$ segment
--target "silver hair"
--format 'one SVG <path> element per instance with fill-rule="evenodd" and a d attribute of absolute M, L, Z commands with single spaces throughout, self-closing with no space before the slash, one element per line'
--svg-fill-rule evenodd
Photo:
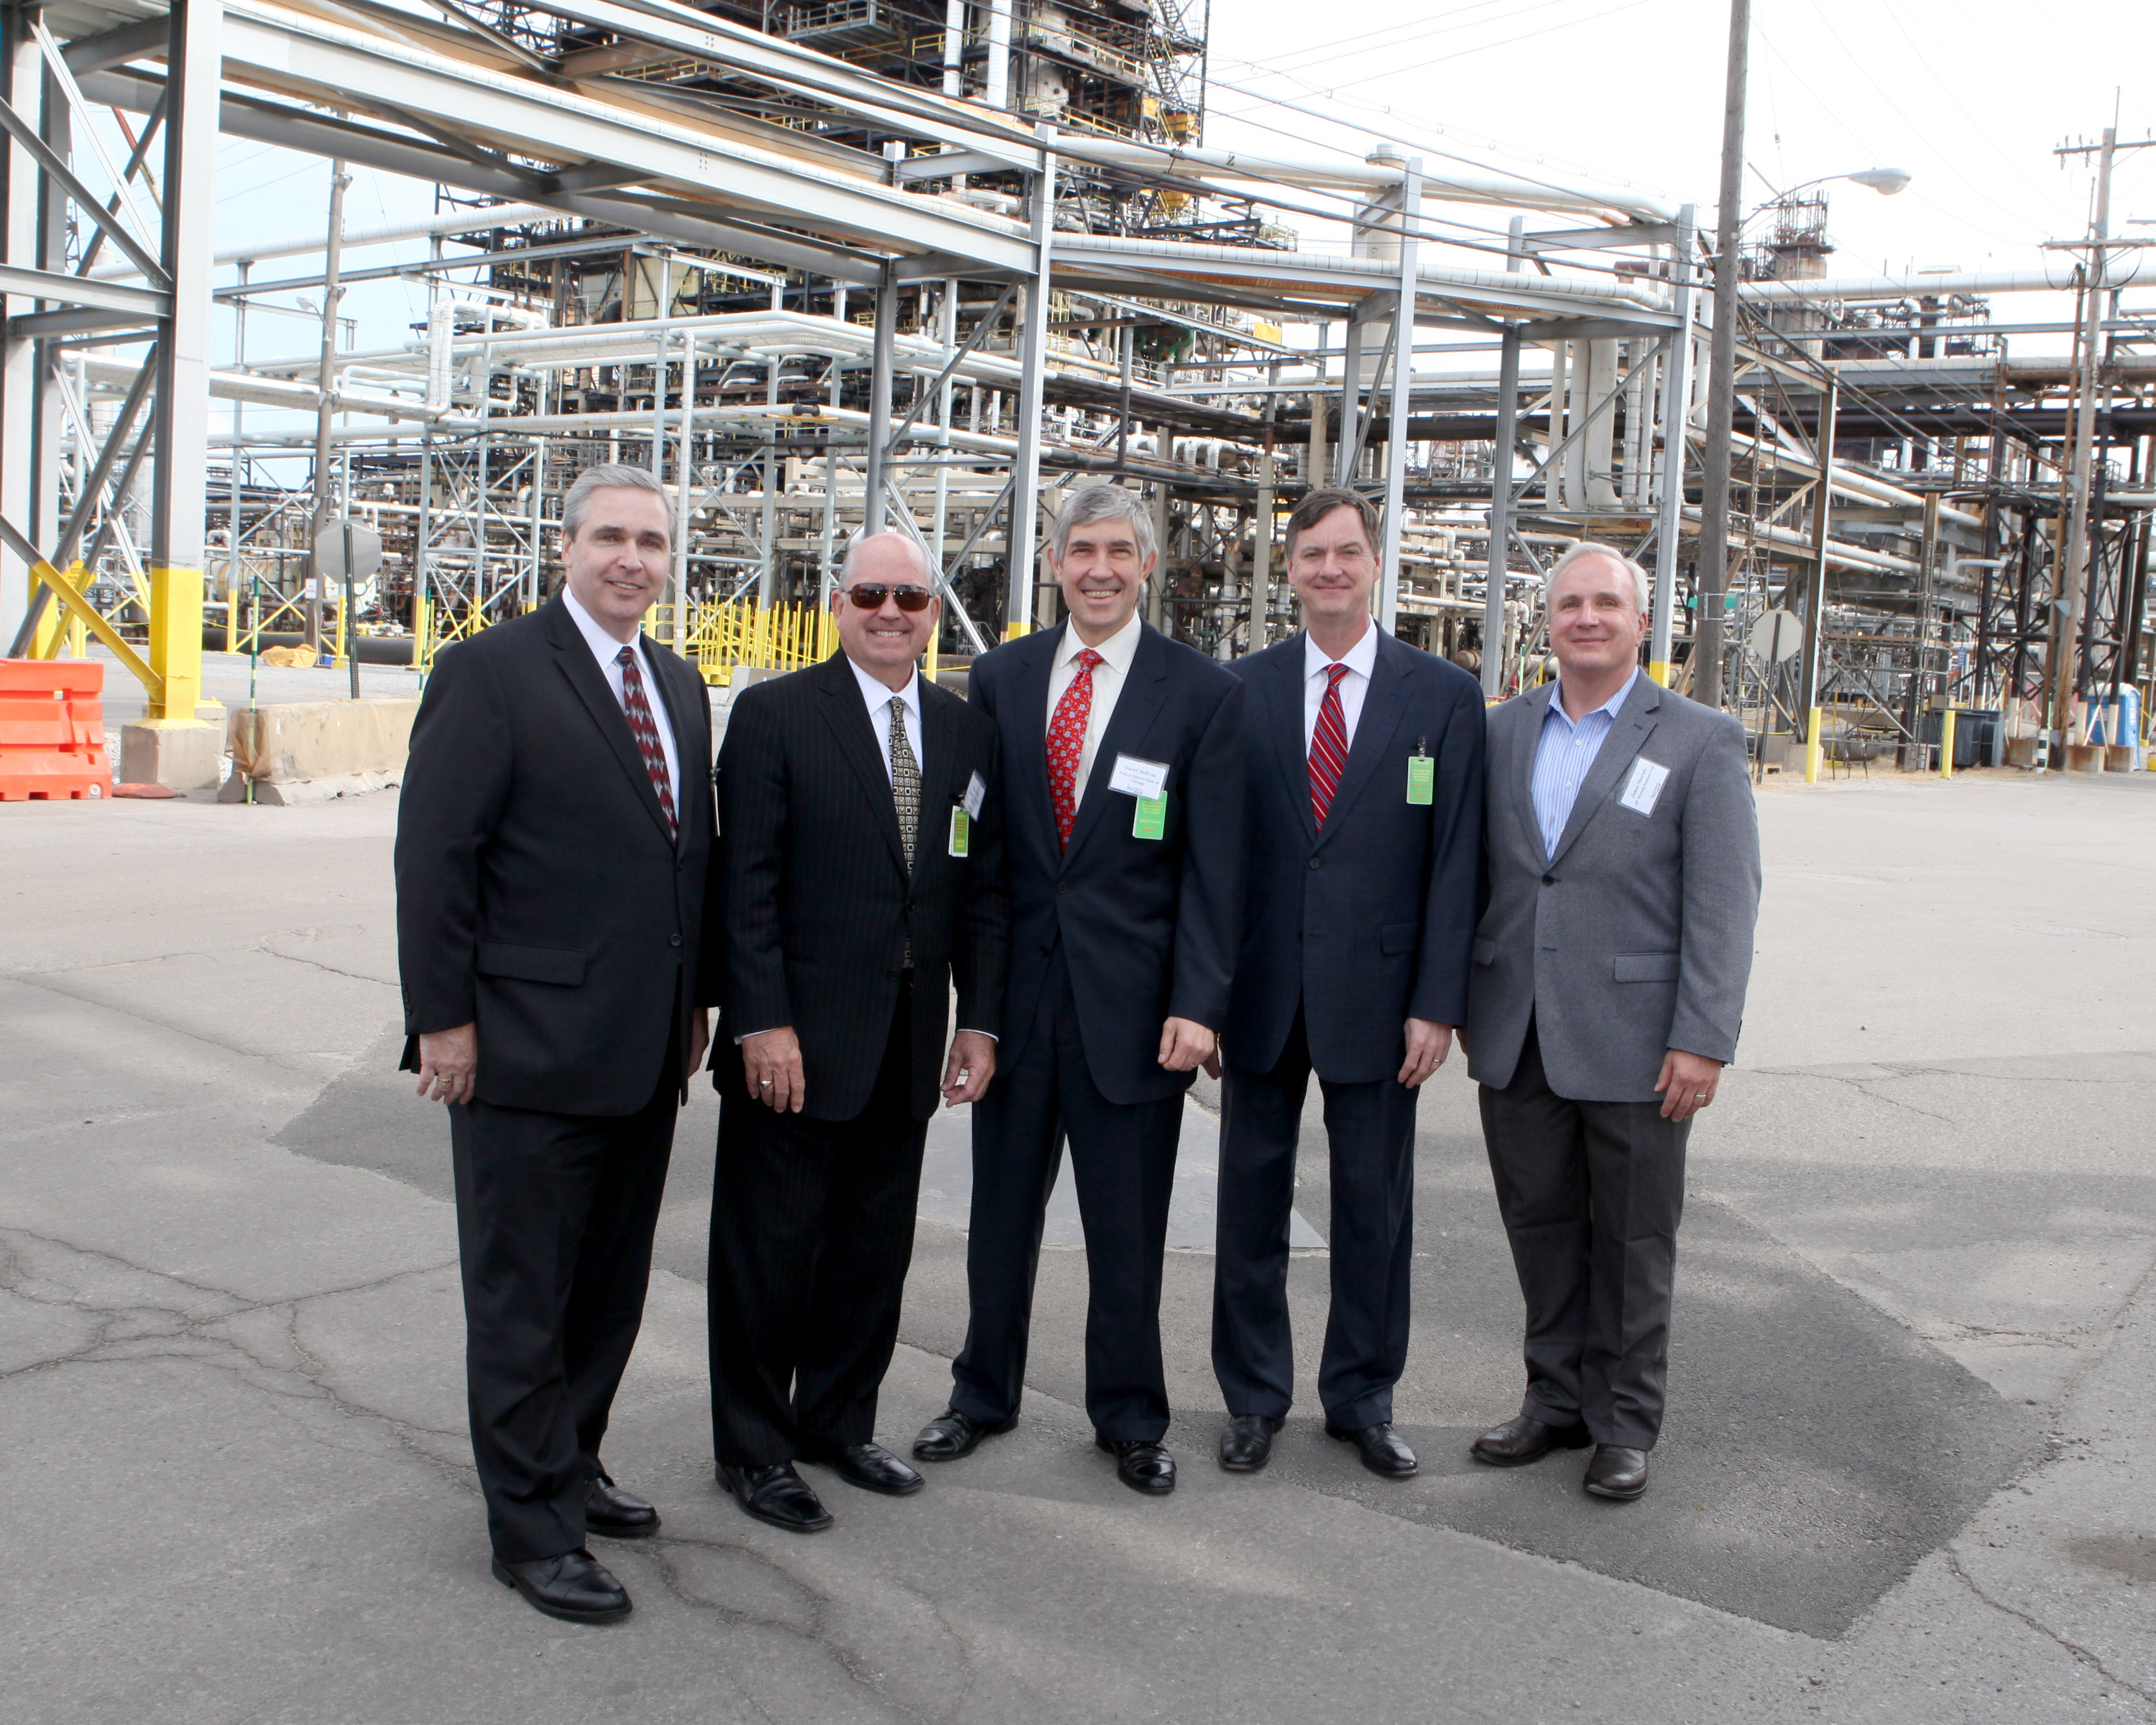
<path fill-rule="evenodd" d="M 1652 609 L 1651 580 L 1642 567 L 1615 547 L 1599 542 L 1582 541 L 1571 547 L 1548 569 L 1545 584 L 1545 593 L 1553 592 L 1558 576 L 1573 564 L 1592 557 L 1604 557 L 1614 562 L 1630 574 L 1635 588 L 1638 610 L 1643 614 Z"/>
<path fill-rule="evenodd" d="M 635 489 L 667 496 L 666 489 L 649 469 L 624 464 L 601 464 L 585 470 L 572 484 L 564 500 L 561 529 L 565 537 L 574 538 L 588 513 L 591 494 L 598 490 L 611 488 Z M 670 544 L 671 521 L 669 518 Z"/>
<path fill-rule="evenodd" d="M 837 585 L 843 588 L 851 578 L 855 557 L 858 552 L 873 538 L 889 538 L 901 542 L 912 552 L 919 568 L 921 584 L 933 590 L 936 584 L 925 548 L 910 536 L 898 530 L 887 530 L 876 535 L 857 537 L 848 545 L 843 556 Z"/>
<path fill-rule="evenodd" d="M 1145 498 L 1113 484 L 1101 483 L 1087 486 L 1071 495 L 1058 514 L 1051 539 L 1053 552 L 1059 560 L 1065 554 L 1070 533 L 1076 528 L 1098 521 L 1127 521 L 1132 525 L 1142 558 L 1152 558 L 1158 548 L 1151 507 Z"/>

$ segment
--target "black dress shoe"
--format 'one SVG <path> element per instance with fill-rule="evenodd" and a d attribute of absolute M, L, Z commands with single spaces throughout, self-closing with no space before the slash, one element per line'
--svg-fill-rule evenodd
<path fill-rule="evenodd" d="M 1231 1414 L 1221 1433 L 1219 1445 L 1219 1464 L 1224 1471 L 1249 1472 L 1262 1470 L 1269 1461 L 1272 1439 L 1283 1425 L 1282 1420 L 1259 1414 Z"/>
<path fill-rule="evenodd" d="M 1004 1434 L 1015 1427 L 1015 1417 L 998 1422 L 980 1422 L 950 1407 L 921 1430 L 912 1447 L 915 1459 L 935 1463 L 960 1459 L 972 1453 L 987 1435 Z"/>
<path fill-rule="evenodd" d="M 627 1539 L 649 1537 L 656 1533 L 661 1523 L 654 1506 L 617 1486 L 603 1472 L 592 1481 L 586 1505 L 587 1531 L 613 1538 Z"/>
<path fill-rule="evenodd" d="M 787 1531 L 808 1533 L 828 1529 L 833 1520 L 811 1487 L 801 1479 L 790 1461 L 767 1466 L 735 1468 L 721 1462 L 718 1467 L 719 1478 L 751 1517 Z"/>
<path fill-rule="evenodd" d="M 1096 1447 L 1116 1456 L 1117 1477 L 1130 1488 L 1150 1495 L 1164 1495 L 1173 1491 L 1175 1484 L 1175 1463 L 1167 1450 L 1159 1443 L 1147 1440 L 1116 1440 L 1096 1435 Z"/>
<path fill-rule="evenodd" d="M 1528 1465 L 1558 1448 L 1573 1449 L 1585 1447 L 1592 1440 L 1583 1424 L 1556 1427 L 1524 1413 L 1482 1434 L 1471 1446 L 1471 1455 L 1477 1461 L 1496 1467 Z"/>
<path fill-rule="evenodd" d="M 536 1609 L 557 1619 L 577 1623 L 607 1624 L 627 1618 L 633 1609 L 632 1601 L 620 1582 L 588 1552 L 580 1548 L 556 1557 L 508 1563 L 496 1556 L 492 1562 L 492 1574 L 503 1585 L 515 1588 Z"/>
<path fill-rule="evenodd" d="M 1343 1429 L 1327 1422 L 1325 1429 L 1328 1436 L 1356 1445 L 1363 1466 L 1385 1478 L 1403 1479 L 1414 1476 L 1419 1471 L 1419 1462 L 1410 1447 L 1394 1430 L 1389 1421 L 1357 1429 Z"/>
<path fill-rule="evenodd" d="M 1597 1445 L 1586 1471 L 1584 1487 L 1589 1493 L 1609 1501 L 1627 1502 L 1639 1498 L 1647 1488 L 1649 1465 L 1647 1452 L 1636 1448 L 1611 1445 Z"/>
<path fill-rule="evenodd" d="M 850 1484 L 865 1490 L 891 1496 L 907 1496 L 919 1490 L 926 1481 L 919 1472 L 872 1441 L 855 1445 L 811 1450 L 807 1458 L 829 1467 Z"/>

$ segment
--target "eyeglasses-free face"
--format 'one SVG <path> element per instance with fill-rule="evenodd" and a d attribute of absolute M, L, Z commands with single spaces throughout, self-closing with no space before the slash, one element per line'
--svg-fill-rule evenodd
<path fill-rule="evenodd" d="M 934 596 L 929 589 L 911 584 L 889 584 L 879 583 L 858 583 L 844 590 L 852 604 L 868 611 L 880 610 L 887 598 L 896 603 L 902 611 L 917 614 L 927 608 Z"/>

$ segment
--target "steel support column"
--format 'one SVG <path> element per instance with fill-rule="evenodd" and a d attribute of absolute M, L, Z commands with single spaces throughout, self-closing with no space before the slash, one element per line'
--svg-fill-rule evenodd
<path fill-rule="evenodd" d="M 1664 440 L 1656 536 L 1656 560 L 1648 670 L 1655 681 L 1667 685 L 1671 673 L 1676 588 L 1678 572 L 1693 344 L 1692 333 L 1694 288 L 1692 280 L 1696 208 L 1688 204 L 1680 213 L 1672 256 L 1672 307 L 1677 318 L 1663 376 L 1661 417 Z"/>
<path fill-rule="evenodd" d="M 1019 313 L 1021 374 L 1016 432 L 1017 444 L 1007 545 L 1007 590 L 1004 637 L 1013 639 L 1029 630 L 1033 612 L 1034 541 L 1038 519 L 1041 425 L 1045 399 L 1045 376 L 1055 200 L 1056 162 L 1054 127 L 1044 125 L 1039 130 L 1042 157 L 1033 182 L 1030 234 L 1034 262 Z"/>
<path fill-rule="evenodd" d="M 1513 508 L 1512 479 L 1522 336 L 1519 325 L 1508 324 L 1502 338 L 1496 434 L 1492 454 L 1491 501 L 1486 568 L 1481 676 L 1486 699 L 1495 701 L 1502 696 L 1505 602 Z M 1514 217 L 1509 226 L 1507 270 L 1519 271 L 1523 254 L 1524 218 Z"/>
<path fill-rule="evenodd" d="M 153 726 L 193 726 L 200 694 L 210 338 L 213 276 L 212 260 L 220 77 L 221 0 L 173 0 L 170 18 L 161 263 L 172 287 L 170 314 L 159 322 L 150 593 L 151 665 L 163 680 L 151 696 L 145 721 Z"/>
<path fill-rule="evenodd" d="M 1798 710 L 1804 728 L 1804 781 L 1819 782 L 1822 757 L 1820 698 L 1828 550 L 1831 524 L 1831 488 L 1828 480 L 1832 468 L 1838 406 L 1838 381 L 1830 374 L 1824 385 L 1815 446 L 1820 470 L 1815 495 L 1811 568 L 1804 602 L 1803 643 Z"/>
<path fill-rule="evenodd" d="M 895 265 L 886 262 L 880 275 L 874 295 L 874 327 L 871 354 L 870 397 L 862 534 L 865 537 L 884 531 L 886 520 L 886 486 L 891 459 L 896 452 L 887 445 L 892 429 L 896 328 L 897 316 L 897 282 Z"/>
<path fill-rule="evenodd" d="M 1386 634 L 1396 633 L 1404 512 L 1404 484 L 1417 304 L 1418 252 L 1415 224 L 1419 221 L 1422 184 L 1421 157 L 1409 158 L 1400 186 L 1401 214 L 1398 287 L 1392 347 L 1393 370 L 1388 429 L 1386 482 L 1378 621 Z"/>
<path fill-rule="evenodd" d="M 34 339 L 9 336 L 0 357 L 0 515 L 31 530 L 34 470 L 28 456 L 35 438 L 38 348 Z M 28 150 L 11 139 L 7 145 L 5 264 L 28 272 L 39 270 L 41 177 L 38 164 Z M 33 15 L 18 7 L 7 13 L 8 100 L 33 126 L 38 121 L 46 81 L 42 57 L 29 29 Z M 13 639 L 23 624 L 33 595 L 28 566 L 12 548 L 0 548 L 0 643 Z M 6 295 L 3 311 L 9 319 L 34 312 L 38 302 L 30 295 L 17 292 Z"/>

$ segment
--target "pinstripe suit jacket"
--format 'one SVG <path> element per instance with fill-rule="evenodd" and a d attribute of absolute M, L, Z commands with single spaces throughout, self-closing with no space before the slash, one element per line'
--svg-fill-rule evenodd
<path fill-rule="evenodd" d="M 958 697 L 923 679 L 920 814 L 912 870 L 906 870 L 891 787 L 858 684 L 842 650 L 818 665 L 746 689 L 737 700 L 718 760 L 720 918 L 715 937 L 724 979 L 725 1034 L 716 1039 L 713 1067 L 723 1088 L 737 1036 L 791 1025 L 801 1043 L 809 1117 L 845 1121 L 861 1112 L 875 1083 L 898 997 L 909 939 L 912 957 L 912 1113 L 925 1121 L 936 1108 L 954 982 L 962 1028 L 999 1034 L 1008 939 L 995 726 Z M 965 859 L 949 855 L 951 816 L 978 773 L 987 793 Z"/>
<path fill-rule="evenodd" d="M 1490 713 L 1485 836 L 1489 894 L 1471 957 L 1466 1038 L 1471 1076 L 1499 1089 L 1511 1082 L 1532 1016 L 1548 1081 L 1557 1095 L 1580 1101 L 1650 1102 L 1665 1053 L 1673 1047 L 1727 1063 L 1735 1055 L 1751 962 L 1760 886 L 1759 842 L 1743 732 L 1736 721 L 1640 677 L 1626 699 L 1584 780 L 1553 852 L 1546 855 L 1530 792 L 1535 753 L 1555 684 L 1543 685 Z M 1625 801 L 1635 763 L 1642 759 L 1668 773 L 1645 810 Z"/>

